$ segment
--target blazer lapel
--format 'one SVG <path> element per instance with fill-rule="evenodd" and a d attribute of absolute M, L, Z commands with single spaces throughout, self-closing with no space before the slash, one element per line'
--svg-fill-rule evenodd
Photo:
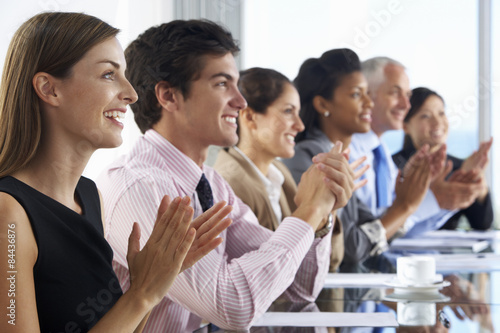
<path fill-rule="evenodd" d="M 259 219 L 259 223 L 265 227 L 274 231 L 279 225 L 276 216 L 269 200 L 269 197 L 264 184 L 255 169 L 246 161 L 244 157 L 240 154 L 232 147 L 228 149 L 228 154 L 238 162 L 241 166 L 246 175 L 250 177 L 253 182 L 248 190 L 258 192 L 259 196 L 263 198 L 259 205 L 258 210 L 263 213 L 256 214 Z M 261 218 L 264 216 L 268 216 L 270 218 Z M 280 202 L 281 204 L 281 197 Z"/>

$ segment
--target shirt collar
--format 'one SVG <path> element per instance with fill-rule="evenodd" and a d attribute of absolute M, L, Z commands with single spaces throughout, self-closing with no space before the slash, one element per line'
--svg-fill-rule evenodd
<path fill-rule="evenodd" d="M 153 129 L 149 129 L 144 135 L 144 139 L 150 143 L 153 146 L 164 161 L 166 166 L 176 176 L 176 181 L 186 193 L 193 193 L 196 191 L 196 187 L 204 171 L 191 159 L 160 134 Z"/>
<path fill-rule="evenodd" d="M 366 151 L 371 151 L 377 147 L 382 143 L 379 137 L 371 130 L 369 132 L 365 133 L 357 133 L 353 134 L 351 142 L 356 142 L 354 143 L 364 147 L 365 152 Z"/>

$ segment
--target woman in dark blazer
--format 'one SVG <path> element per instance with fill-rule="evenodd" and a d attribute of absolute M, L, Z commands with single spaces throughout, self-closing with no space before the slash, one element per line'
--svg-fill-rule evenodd
<path fill-rule="evenodd" d="M 410 99 L 411 107 L 404 120 L 404 127 L 405 135 L 403 149 L 399 152 L 393 155 L 393 159 L 397 166 L 402 169 L 410 157 L 424 144 L 429 144 L 431 149 L 436 149 L 446 142 L 448 131 L 448 120 L 445 112 L 444 99 L 435 92 L 427 88 L 414 88 Z M 454 214 L 440 229 L 457 229 L 460 217 L 466 217 L 471 228 L 481 230 L 489 229 L 493 221 L 493 212 L 491 198 L 484 176 L 484 169 L 487 163 L 487 155 L 492 143 L 492 139 L 487 142 L 481 143 L 480 148 L 467 159 L 463 160 L 447 154 L 448 166 L 455 175 L 452 174 L 448 177 L 455 177 L 458 170 L 465 171 L 477 169 L 477 177 L 475 181 L 484 185 L 478 193 L 475 202 Z"/>
<path fill-rule="evenodd" d="M 300 115 L 306 130 L 297 136 L 294 156 L 284 161 L 297 182 L 303 173 L 312 163 L 313 156 L 329 151 L 338 141 L 345 147 L 349 146 L 353 134 L 369 132 L 371 125 L 373 103 L 368 93 L 368 84 L 361 70 L 361 63 L 356 53 L 349 49 L 335 49 L 324 52 L 319 58 L 311 58 L 304 61 L 294 82 L 300 96 L 301 108 Z M 358 199 L 355 192 L 347 204 L 338 213 L 342 224 L 344 235 L 344 258 L 339 270 L 346 272 L 378 270 L 383 271 L 392 271 L 392 266 L 382 254 L 388 249 L 388 240 L 395 235 L 404 224 L 406 218 L 412 214 L 423 198 L 428 181 L 428 171 L 425 167 L 417 170 L 403 182 L 397 182 L 396 187 L 397 199 L 382 217 L 374 216 L 368 207 Z M 417 154 L 415 158 L 420 158 L 422 154 Z"/>

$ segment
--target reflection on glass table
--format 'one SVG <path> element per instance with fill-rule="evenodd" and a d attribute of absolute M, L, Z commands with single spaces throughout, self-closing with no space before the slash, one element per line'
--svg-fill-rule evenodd
<path fill-rule="evenodd" d="M 340 301 L 350 307 L 356 306 L 365 310 L 375 309 L 380 310 L 381 306 L 385 306 L 386 310 L 396 315 L 399 325 L 398 327 L 356 327 L 356 325 L 349 327 L 325 327 L 320 325 L 312 327 L 282 326 L 252 327 L 248 330 L 244 331 L 233 331 L 214 328 L 210 326 L 205 327 L 196 331 L 197 333 L 206 332 L 243 332 L 247 333 L 266 332 L 278 332 L 282 333 L 289 332 L 315 332 L 357 333 L 364 332 L 382 333 L 413 332 L 456 332 L 473 333 L 494 332 L 494 327 L 491 318 L 491 312 L 500 312 L 500 305 L 483 305 L 482 314 L 477 314 L 467 317 L 463 309 L 462 304 L 440 303 L 412 302 L 387 302 L 365 301 L 360 303 L 356 301 L 344 301 Z M 288 309 L 296 311 L 304 310 L 309 311 L 314 308 L 314 304 L 292 306 Z M 363 323 L 362 315 L 359 322 L 361 326 Z M 275 307 L 271 307 L 269 311 L 274 311 Z M 283 306 L 280 306 L 279 311 L 283 311 Z M 359 313 L 366 316 L 368 313 Z"/>
<path fill-rule="evenodd" d="M 268 312 L 322 312 L 326 315 L 352 313 L 364 314 L 377 313 L 392 314 L 398 322 L 399 327 L 362 327 L 363 319 L 359 319 L 359 324 L 348 327 L 326 327 L 319 322 L 312 327 L 298 327 L 291 323 L 287 326 L 275 326 L 253 327 L 244 332 L 325 332 L 348 333 L 371 332 L 375 333 L 402 332 L 451 332 L 482 333 L 500 331 L 500 260 L 497 256 L 500 252 L 500 241 L 495 239 L 490 242 L 489 253 L 468 253 L 461 250 L 436 255 L 436 272 L 444 276 L 447 286 L 443 285 L 439 290 L 438 299 L 403 299 L 395 286 L 386 282 L 386 276 L 380 274 L 382 279 L 373 279 L 373 276 L 358 274 L 366 281 L 374 284 L 361 289 L 355 282 L 344 288 L 334 286 L 323 290 L 315 304 L 292 304 L 278 301 L 269 308 Z M 212 328 L 208 326 L 198 330 L 200 332 L 231 332 Z M 395 292 L 399 299 L 391 299 Z M 360 280 L 350 278 L 350 282 Z M 387 272 L 396 273 L 395 269 Z M 395 275 L 387 275 L 388 279 Z"/>
<path fill-rule="evenodd" d="M 356 313 L 366 315 L 372 313 L 384 312 L 394 315 L 399 323 L 399 327 L 358 327 L 354 324 L 350 327 L 326 327 L 319 322 L 313 327 L 296 327 L 291 322 L 289 326 L 282 326 L 252 327 L 247 331 L 241 332 L 338 332 L 347 333 L 370 332 L 462 332 L 494 332 L 495 326 L 500 331 L 500 324 L 496 318 L 500 315 L 500 299 L 491 296 L 492 287 L 500 283 L 500 277 L 493 272 L 456 275 L 449 275 L 444 278 L 450 284 L 439 291 L 443 298 L 436 301 L 416 300 L 412 299 L 406 300 L 388 301 L 387 296 L 394 293 L 394 289 L 387 286 L 378 288 L 347 288 L 325 289 L 320 296 L 315 304 L 277 302 L 271 306 L 268 312 L 315 312 L 322 311 L 324 315 L 335 314 Z M 213 328 L 206 326 L 196 332 L 230 332 Z M 359 326 L 363 326 L 363 319 L 359 319 Z"/>
<path fill-rule="evenodd" d="M 370 309 L 375 312 L 376 306 L 382 308 L 380 304 L 384 305 L 396 314 L 399 326 L 396 330 L 384 330 L 384 332 L 494 332 L 494 327 L 500 328 L 499 323 L 495 323 L 493 318 L 497 318 L 500 310 L 500 301 L 491 295 L 491 286 L 500 282 L 494 271 L 493 273 L 466 274 L 469 279 L 455 275 L 444 276 L 449 285 L 441 289 L 438 295 L 416 296 L 411 293 L 406 294 L 407 300 L 403 294 L 393 298 L 395 290 L 382 288 L 362 289 L 350 288 L 344 290 L 344 296 L 345 312 Z M 370 332 L 353 328 L 340 330 L 342 332 Z M 371 332 L 380 332 L 376 329 Z"/>

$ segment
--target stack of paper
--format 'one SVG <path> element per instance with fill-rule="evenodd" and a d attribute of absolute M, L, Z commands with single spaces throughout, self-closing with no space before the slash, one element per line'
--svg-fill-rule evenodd
<path fill-rule="evenodd" d="M 486 249 L 489 245 L 489 241 L 483 240 L 484 241 L 473 239 L 461 239 L 439 238 L 398 238 L 391 242 L 390 249 L 395 251 L 406 250 L 452 250 L 454 249 L 469 250 L 476 253 Z"/>
<path fill-rule="evenodd" d="M 459 239 L 482 240 L 500 240 L 500 230 L 476 231 L 451 230 L 450 230 L 438 230 L 434 231 L 431 231 L 424 234 L 421 238 L 428 238 L 451 239 Z"/>
<path fill-rule="evenodd" d="M 462 254 L 440 255 L 433 255 L 436 261 L 436 270 L 442 273 L 453 273 L 466 271 L 467 272 L 487 272 L 500 270 L 500 255 L 492 253 L 487 253 L 483 254 Z"/>

